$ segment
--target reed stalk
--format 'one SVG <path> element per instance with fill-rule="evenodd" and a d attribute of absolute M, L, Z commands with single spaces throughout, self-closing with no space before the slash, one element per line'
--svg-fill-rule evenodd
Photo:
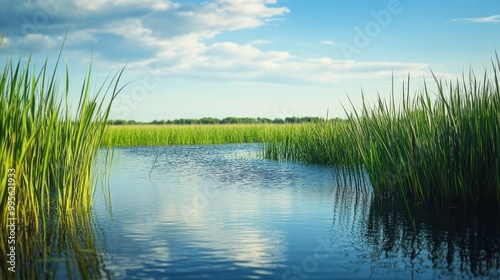
<path fill-rule="evenodd" d="M 96 185 L 95 166 L 95 156 L 102 143 L 108 117 L 112 102 L 120 91 L 119 82 L 123 69 L 109 79 L 95 92 L 91 92 L 91 65 L 82 84 L 77 110 L 73 112 L 68 104 L 70 83 L 68 66 L 65 67 L 65 82 L 61 88 L 58 79 L 58 68 L 62 51 L 62 47 L 54 68 L 49 70 L 48 60 L 38 67 L 31 58 L 15 60 L 11 58 L 4 63 L 0 75 L 0 152 L 2 156 L 0 172 L 0 227 L 3 233 L 0 248 L 0 254 L 6 257 L 8 249 L 6 232 L 9 218 L 16 218 L 17 248 L 26 256 L 41 257 L 43 262 L 51 249 L 49 244 L 44 243 L 37 248 L 28 248 L 25 243 L 29 239 L 21 237 L 28 235 L 32 238 L 47 240 L 54 223 L 72 227 L 79 223 L 68 223 L 63 217 L 73 216 L 76 212 L 89 216 Z M 13 169 L 15 175 L 11 176 Z"/>
<path fill-rule="evenodd" d="M 391 99 L 387 102 L 379 97 L 376 104 L 370 106 L 365 100 L 361 111 L 354 111 L 346 121 L 328 122 L 297 129 L 290 133 L 284 138 L 271 139 L 266 145 L 264 157 L 279 160 L 295 160 L 312 163 L 319 163 L 348 168 L 354 177 L 364 177 L 364 171 L 368 172 L 371 185 L 376 193 L 390 193 L 402 197 L 406 202 L 415 201 L 455 206 L 481 205 L 485 202 L 498 204 L 500 200 L 500 91 L 499 83 L 500 63 L 498 56 L 492 62 L 492 69 L 478 79 L 472 71 L 460 81 L 442 81 L 433 74 L 436 92 L 432 92 L 426 83 L 422 90 L 413 95 L 409 91 L 410 77 L 404 82 L 402 91 L 403 101 L 396 104 L 394 90 Z"/>

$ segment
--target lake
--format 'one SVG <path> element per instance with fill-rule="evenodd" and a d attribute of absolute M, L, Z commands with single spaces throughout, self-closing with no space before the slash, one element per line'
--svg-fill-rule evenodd
<path fill-rule="evenodd" d="M 264 160 L 260 158 L 261 145 L 256 144 L 148 147 L 115 148 L 109 180 L 109 193 L 98 188 L 93 212 L 96 228 L 95 237 L 102 250 L 101 271 L 104 277 L 116 279 L 369 279 L 429 279 L 433 278 L 454 279 L 488 279 L 500 277 L 499 211 L 464 211 L 456 208 L 434 209 L 425 205 L 412 205 L 411 209 L 414 227 L 404 204 L 395 198 L 375 196 L 369 188 L 361 188 L 355 181 L 340 179 L 332 167 Z"/>

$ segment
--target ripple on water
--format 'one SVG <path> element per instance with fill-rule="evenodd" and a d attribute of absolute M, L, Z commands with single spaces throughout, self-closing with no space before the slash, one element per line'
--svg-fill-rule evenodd
<path fill-rule="evenodd" d="M 374 279 L 455 277 L 496 278 L 500 269 L 490 266 L 495 261 L 500 264 L 498 230 L 478 231 L 488 225 L 500 224 L 498 217 L 486 221 L 461 223 L 459 217 L 452 213 L 443 220 L 436 218 L 444 213 L 421 214 L 419 222 L 421 228 L 415 233 L 409 230 L 411 226 L 404 209 L 374 196 L 372 192 L 359 192 L 353 185 L 339 186 L 331 167 L 261 160 L 258 156 L 261 146 L 257 144 L 231 145 L 116 148 L 110 181 L 112 196 L 112 215 L 98 191 L 94 211 L 98 226 L 103 236 L 101 241 L 105 252 L 107 269 L 117 279 L 155 279 L 168 277 L 172 279 L 283 279 L 301 279 L 291 268 L 299 268 L 310 279 L 370 278 Z M 477 250 L 483 250 L 479 268 L 466 259 Z M 474 231 L 481 236 L 468 235 L 472 223 L 476 223 Z M 464 235 L 454 231 L 455 226 L 463 229 Z M 445 227 L 447 218 L 454 222 Z M 485 239 L 489 242 L 487 247 L 481 245 Z M 148 177 L 154 162 L 154 169 Z"/>

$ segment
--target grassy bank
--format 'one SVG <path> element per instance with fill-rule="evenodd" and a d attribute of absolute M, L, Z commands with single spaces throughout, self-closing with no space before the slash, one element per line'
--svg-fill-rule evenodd
<path fill-rule="evenodd" d="M 371 107 L 365 103 L 362 111 L 352 114 L 347 122 L 320 124 L 308 131 L 304 131 L 285 141 L 278 139 L 267 144 L 265 156 L 272 159 L 285 159 L 344 166 L 363 165 L 370 175 L 370 179 L 376 193 L 392 193 L 400 195 L 408 201 L 412 200 L 447 205 L 478 205 L 483 202 L 492 202 L 496 204 L 500 201 L 500 93 L 498 77 L 500 70 L 500 63 L 497 59 L 492 65 L 492 70 L 479 79 L 473 73 L 459 81 L 442 81 L 435 78 L 437 92 L 431 92 L 426 86 L 419 92 L 412 95 L 404 85 L 402 94 L 405 98 L 400 105 L 379 99 L 377 104 Z"/>

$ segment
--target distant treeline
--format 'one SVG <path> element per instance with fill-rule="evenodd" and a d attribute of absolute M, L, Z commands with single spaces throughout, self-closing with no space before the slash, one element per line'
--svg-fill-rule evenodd
<path fill-rule="evenodd" d="M 161 120 L 154 120 L 150 122 L 137 122 L 133 120 L 109 120 L 107 124 L 114 125 L 122 125 L 145 124 L 165 125 L 174 124 L 180 125 L 199 124 L 267 124 L 265 123 L 274 124 L 297 123 L 314 123 L 325 122 L 326 120 L 322 118 L 316 117 L 288 117 L 284 119 L 280 118 L 271 119 L 267 118 L 248 118 L 229 117 L 222 119 L 212 118 L 190 119 Z"/>

